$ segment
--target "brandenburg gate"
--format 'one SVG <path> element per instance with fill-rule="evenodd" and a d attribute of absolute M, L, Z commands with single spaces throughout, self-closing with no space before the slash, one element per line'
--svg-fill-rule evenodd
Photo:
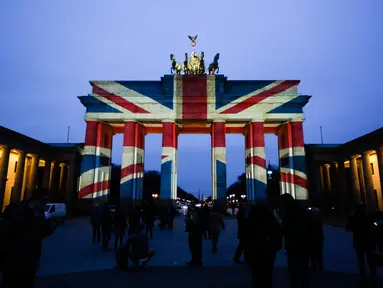
<path fill-rule="evenodd" d="M 78 195 L 79 199 L 91 199 L 107 197 L 110 191 L 112 136 L 117 133 L 123 133 L 123 145 L 120 196 L 121 201 L 133 202 L 142 198 L 144 167 L 145 135 L 152 133 L 162 133 L 161 182 L 160 198 L 171 203 L 177 196 L 177 139 L 179 134 L 210 134 L 212 154 L 212 199 L 218 203 L 225 202 L 226 196 L 226 134 L 243 134 L 245 138 L 246 176 L 247 198 L 249 202 L 266 199 L 267 184 L 264 134 L 269 133 L 278 135 L 280 167 L 280 183 L 281 193 L 289 193 L 298 200 L 308 200 L 307 180 L 305 169 L 305 157 L 302 124 L 304 120 L 302 108 L 308 103 L 311 96 L 298 94 L 299 80 L 229 80 L 223 75 L 219 74 L 219 54 L 215 55 L 213 62 L 205 66 L 204 53 L 196 54 L 195 47 L 197 36 L 189 37 L 192 41 L 193 51 L 189 57 L 186 52 L 184 62 L 180 65 L 173 54 L 170 55 L 172 74 L 163 76 L 160 81 L 90 81 L 93 93 L 78 98 L 86 108 L 86 133 Z"/>

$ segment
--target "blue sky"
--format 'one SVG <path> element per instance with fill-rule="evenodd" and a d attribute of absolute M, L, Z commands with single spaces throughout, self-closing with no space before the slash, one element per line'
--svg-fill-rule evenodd
<path fill-rule="evenodd" d="M 204 51 L 208 62 L 216 52 L 220 52 L 220 72 L 230 79 L 301 79 L 300 92 L 313 96 L 305 110 L 305 143 L 320 143 L 319 125 L 323 125 L 324 141 L 328 143 L 341 143 L 382 127 L 383 95 L 378 85 L 383 74 L 383 17 L 383 1 L 332 0 L 310 1 L 305 0 L 179 1 L 139 1 L 55 0 L 3 0 L 0 4 L 0 79 L 1 89 L 0 124 L 11 129 L 45 142 L 66 142 L 67 126 L 71 126 L 70 142 L 83 142 L 85 133 L 84 110 L 76 96 L 90 93 L 89 80 L 159 80 L 162 75 L 169 73 L 169 54 L 182 55 L 190 50 L 188 35 L 199 33 L 197 48 Z M 179 185 L 191 192 L 211 193 L 210 137 L 206 135 L 197 136 L 181 135 L 179 141 Z M 228 135 L 227 142 L 228 186 L 244 171 L 244 140 L 242 136 Z M 149 135 L 146 139 L 146 169 L 160 169 L 161 135 Z M 266 135 L 267 157 L 273 164 L 277 162 L 277 144 L 275 135 Z M 114 141 L 113 162 L 121 162 L 122 135 L 116 135 Z"/>

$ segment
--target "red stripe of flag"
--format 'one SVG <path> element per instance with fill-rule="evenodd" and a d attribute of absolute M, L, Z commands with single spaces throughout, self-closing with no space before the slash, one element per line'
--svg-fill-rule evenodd
<path fill-rule="evenodd" d="M 306 189 L 308 188 L 307 181 L 307 180 L 297 175 L 293 175 L 289 173 L 281 173 L 281 179 L 285 178 L 283 179 L 285 180 L 280 182 L 284 182 L 298 185 L 299 186 Z"/>
<path fill-rule="evenodd" d="M 182 116 L 183 120 L 207 120 L 207 76 L 182 76 Z"/>
<path fill-rule="evenodd" d="M 287 80 L 289 81 L 284 81 L 272 88 L 264 91 L 256 95 L 252 96 L 241 102 L 227 109 L 222 112 L 219 113 L 221 114 L 235 114 L 241 112 L 250 107 L 256 104 L 269 97 L 282 92 L 298 84 L 300 80 Z"/>
<path fill-rule="evenodd" d="M 96 184 L 91 184 L 84 187 L 79 191 L 78 196 L 79 199 L 83 198 L 93 193 L 104 190 L 109 189 L 110 181 L 108 180 L 104 180 L 106 181 L 95 183 Z"/>
<path fill-rule="evenodd" d="M 86 133 L 84 146 L 96 146 L 97 140 L 97 121 L 87 121 Z"/>
<path fill-rule="evenodd" d="M 125 167 L 121 169 L 121 179 L 128 176 L 133 174 L 136 173 L 143 173 L 144 171 L 144 165 L 143 163 L 139 163 L 137 164 L 133 164 Z"/>
<path fill-rule="evenodd" d="M 212 124 L 212 148 L 225 147 L 226 147 L 226 134 L 225 123 L 223 122 L 216 122 Z"/>
<path fill-rule="evenodd" d="M 251 164 L 259 166 L 263 168 L 266 168 L 266 160 L 258 156 L 251 156 L 246 158 L 246 164 L 249 165 L 253 165 Z"/>
<path fill-rule="evenodd" d="M 304 146 L 303 127 L 302 122 L 292 122 L 291 125 L 293 137 L 292 138 L 292 143 L 293 147 L 304 147 Z"/>
<path fill-rule="evenodd" d="M 103 97 L 116 104 L 127 110 L 128 110 L 134 113 L 143 113 L 141 114 L 147 113 L 151 113 L 127 100 L 126 99 L 109 92 L 99 87 L 94 85 L 93 88 L 93 93 Z"/>
<path fill-rule="evenodd" d="M 162 147 L 170 147 L 178 149 L 177 148 L 177 138 L 176 124 L 172 122 L 163 122 L 163 131 Z"/>

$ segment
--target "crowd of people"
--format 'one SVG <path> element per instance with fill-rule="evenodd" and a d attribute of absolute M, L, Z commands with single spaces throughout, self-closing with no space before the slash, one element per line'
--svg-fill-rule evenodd
<path fill-rule="evenodd" d="M 323 272 L 323 255 L 324 236 L 322 220 L 318 210 L 305 208 L 288 193 L 280 196 L 280 208 L 274 209 L 266 202 L 247 206 L 240 204 L 236 215 L 238 226 L 237 236 L 238 244 L 233 254 L 234 264 L 246 264 L 251 266 L 253 287 L 272 287 L 273 271 L 277 252 L 282 250 L 286 252 L 290 283 L 290 287 L 310 287 L 310 268 Z M 0 223 L 0 269 L 2 277 L 1 287 L 32 287 L 39 264 L 43 238 L 52 234 L 56 228 L 56 223 L 44 217 L 44 202 L 45 190 L 35 190 L 31 198 L 16 205 L 9 205 L 3 214 L 4 219 Z M 105 203 L 95 202 L 90 212 L 90 222 L 92 226 L 92 240 L 94 244 L 102 243 L 102 248 L 107 252 L 113 235 L 118 269 L 128 271 L 130 261 L 137 266 L 145 266 L 155 254 L 155 250 L 149 248 L 149 240 L 154 238 L 153 231 L 155 220 L 159 218 L 159 229 L 173 229 L 173 222 L 177 212 L 173 206 L 169 205 L 158 211 L 154 202 L 144 201 L 141 206 L 129 210 L 127 215 L 118 205 L 113 209 Z M 350 218 L 346 229 L 353 233 L 353 242 L 360 270 L 361 287 L 368 287 L 366 283 L 367 275 L 370 275 L 371 284 L 376 285 L 376 267 L 382 264 L 382 254 L 376 251 L 383 251 L 383 235 L 382 230 L 377 229 L 377 214 L 367 214 L 364 204 L 360 204 Z M 204 204 L 203 208 L 189 206 L 185 220 L 185 230 L 188 234 L 188 240 L 191 258 L 187 265 L 198 268 L 203 266 L 203 240 L 211 240 L 211 253 L 218 253 L 220 235 L 225 228 L 224 211 Z"/>
<path fill-rule="evenodd" d="M 237 235 L 238 245 L 234 253 L 233 260 L 235 264 L 246 264 L 252 266 L 253 287 L 272 287 L 273 270 L 277 252 L 283 249 L 286 252 L 290 283 L 290 287 L 310 287 L 310 270 L 323 271 L 323 248 L 325 239 L 322 220 L 319 209 L 313 208 L 307 209 L 297 201 L 289 194 L 285 194 L 280 197 L 280 209 L 274 209 L 266 202 L 247 207 L 243 203 L 239 205 L 237 215 L 238 231 Z M 382 253 L 376 253 L 379 249 L 383 253 L 383 239 L 382 230 L 377 229 L 376 216 L 366 213 L 365 205 L 360 204 L 353 215 L 351 215 L 346 230 L 353 232 L 354 245 L 360 269 L 360 281 L 361 287 L 368 287 L 365 257 L 369 268 L 370 282 L 374 288 L 377 284 L 376 269 L 378 265 L 382 265 Z M 212 212 L 206 204 L 203 208 L 190 207 L 186 219 L 186 230 L 189 234 L 189 246 L 191 254 L 191 259 L 187 264 L 194 267 L 201 267 L 203 263 L 202 246 L 203 239 L 212 239 L 212 252 L 216 254 L 218 239 L 221 231 L 225 228 L 221 212 L 213 208 Z M 241 260 L 242 253 L 244 261 Z"/>

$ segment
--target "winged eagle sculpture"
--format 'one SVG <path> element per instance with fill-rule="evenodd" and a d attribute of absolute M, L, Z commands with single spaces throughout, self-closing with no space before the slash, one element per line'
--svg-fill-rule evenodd
<path fill-rule="evenodd" d="M 207 71 L 206 70 L 205 62 L 204 57 L 204 52 L 198 55 L 194 48 L 195 48 L 198 35 L 197 33 L 195 36 L 188 35 L 188 37 L 191 41 L 191 45 L 193 49 L 189 60 L 188 53 L 185 53 L 185 59 L 182 67 L 176 60 L 174 54 L 170 54 L 170 59 L 172 63 L 171 68 L 171 74 L 175 73 L 180 76 L 183 71 L 183 75 L 206 75 L 206 71 L 209 75 L 216 75 L 219 71 L 219 67 L 218 63 L 219 57 L 219 53 L 216 54 L 212 63 L 208 67 Z"/>
<path fill-rule="evenodd" d="M 194 50 L 195 45 L 196 47 L 196 42 L 198 35 L 198 34 L 194 36 L 188 36 L 191 41 L 192 41 L 191 44 L 191 45 Z"/>

